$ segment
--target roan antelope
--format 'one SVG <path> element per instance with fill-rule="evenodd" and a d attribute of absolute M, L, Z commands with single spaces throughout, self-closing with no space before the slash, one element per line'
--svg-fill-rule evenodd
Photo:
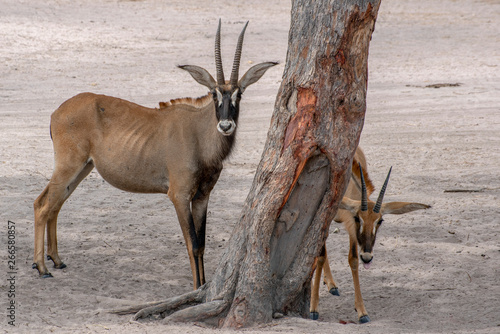
<path fill-rule="evenodd" d="M 218 179 L 223 167 L 222 161 L 229 155 L 234 144 L 241 96 L 248 86 L 258 81 L 269 68 L 278 64 L 274 62 L 261 63 L 251 67 L 238 82 L 242 45 L 247 22 L 238 39 L 230 80 L 225 82 L 220 49 L 220 33 L 221 23 L 219 19 L 215 42 L 215 54 L 217 81 L 203 68 L 191 65 L 178 66 L 189 72 L 196 81 L 210 89 L 208 95 L 196 99 L 184 98 L 160 104 L 160 109 L 147 108 L 118 98 L 88 93 L 79 94 L 66 101 L 52 114 L 50 127 L 55 156 L 55 168 L 49 183 L 34 203 L 35 229 L 34 266 L 42 277 L 52 277 L 44 262 L 44 234 L 47 229 L 47 258 L 53 261 L 55 268 L 59 269 L 67 267 L 58 255 L 56 229 L 57 217 L 62 205 L 80 183 L 95 167 L 102 177 L 112 185 L 125 191 L 141 193 L 165 193 L 173 202 L 187 247 L 195 289 L 205 283 L 203 258 L 204 252 L 207 209 L 210 193 Z"/>
<path fill-rule="evenodd" d="M 402 214 L 421 209 L 426 209 L 431 206 L 419 203 L 399 202 L 382 203 L 392 168 L 389 172 L 375 204 L 369 198 L 374 189 L 372 182 L 368 176 L 366 159 L 362 151 L 358 146 L 353 160 L 351 178 L 334 220 L 339 223 L 343 223 L 349 235 L 349 249 L 348 260 L 352 274 L 355 293 L 355 308 L 358 314 L 358 319 L 361 324 L 371 321 L 364 305 L 360 289 L 358 267 L 360 258 L 365 270 L 370 267 L 373 257 L 373 249 L 377 233 L 383 221 L 383 214 Z M 332 295 L 339 295 L 338 288 L 333 279 L 329 264 L 325 245 L 323 247 L 317 260 L 316 274 L 313 281 L 310 305 L 310 317 L 314 320 L 318 319 L 319 288 L 322 269 L 324 271 L 324 282 Z M 361 250 L 358 259 L 358 246 Z"/>

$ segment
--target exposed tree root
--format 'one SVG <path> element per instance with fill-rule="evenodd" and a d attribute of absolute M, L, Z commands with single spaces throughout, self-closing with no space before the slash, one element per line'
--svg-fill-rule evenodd
<path fill-rule="evenodd" d="M 166 322 L 196 322 L 213 319 L 222 313 L 230 306 L 230 302 L 222 300 L 215 300 L 183 309 L 172 314 L 165 319 Z"/>
<path fill-rule="evenodd" d="M 170 298 L 164 301 L 153 302 L 116 309 L 109 311 L 111 313 L 121 315 L 131 314 L 135 313 L 131 320 L 135 321 L 154 316 L 165 318 L 164 322 L 206 322 L 214 326 L 218 326 L 219 315 L 229 308 L 230 302 L 221 299 L 205 302 L 206 292 L 206 285 L 199 289 L 176 297 Z"/>
<path fill-rule="evenodd" d="M 162 301 L 153 302 L 142 304 L 111 310 L 108 312 L 120 315 L 135 314 L 133 318 L 135 320 L 158 314 L 175 312 L 175 310 L 186 305 L 195 305 L 202 302 L 206 293 L 204 286 L 196 290 L 185 294 Z"/>

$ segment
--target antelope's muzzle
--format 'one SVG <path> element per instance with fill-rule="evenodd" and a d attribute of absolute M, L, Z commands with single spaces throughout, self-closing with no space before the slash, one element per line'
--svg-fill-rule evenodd
<path fill-rule="evenodd" d="M 236 123 L 232 120 L 225 119 L 218 122 L 217 129 L 222 135 L 226 136 L 230 136 L 235 131 L 236 127 Z"/>
<path fill-rule="evenodd" d="M 373 255 L 372 253 L 364 252 L 360 254 L 360 259 L 362 260 L 364 268 L 368 270 L 371 264 L 373 259 Z"/>

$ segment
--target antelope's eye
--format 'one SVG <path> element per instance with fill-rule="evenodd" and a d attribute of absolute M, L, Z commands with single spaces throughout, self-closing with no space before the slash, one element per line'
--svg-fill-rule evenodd
<path fill-rule="evenodd" d="M 355 216 L 354 219 L 356 223 L 360 223 L 360 220 L 358 216 Z"/>
<path fill-rule="evenodd" d="M 383 220 L 384 219 L 380 219 L 377 223 L 378 227 L 379 226 L 382 224 Z"/>

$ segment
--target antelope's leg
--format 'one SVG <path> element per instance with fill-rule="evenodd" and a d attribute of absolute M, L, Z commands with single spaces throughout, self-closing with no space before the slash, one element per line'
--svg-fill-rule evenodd
<path fill-rule="evenodd" d="M 323 267 L 326 257 L 326 248 L 324 244 L 320 253 L 320 254 L 317 258 L 317 264 L 311 290 L 310 311 L 310 318 L 313 320 L 317 320 L 319 316 L 318 308 L 319 300 L 319 289 Z"/>
<path fill-rule="evenodd" d="M 193 218 L 191 211 L 191 201 L 194 196 L 190 193 L 191 191 L 189 186 L 192 182 L 193 178 L 189 178 L 189 176 L 181 177 L 184 175 L 180 174 L 175 178 L 173 178 L 168 193 L 168 195 L 174 205 L 186 245 L 189 257 L 193 278 L 194 290 L 201 286 L 199 265 L 196 259 L 198 257 L 199 249 L 199 245 Z M 182 188 L 178 188 L 181 184 Z"/>
<path fill-rule="evenodd" d="M 47 223 L 47 258 L 52 260 L 56 269 L 62 269 L 67 266 L 63 263 L 58 254 L 57 237 L 57 219 L 58 213 L 62 205 L 69 197 L 73 192 L 82 180 L 91 172 L 94 166 L 92 162 L 88 162 L 90 163 L 85 164 L 83 168 L 73 180 L 67 186 L 65 190 L 64 195 L 63 201 L 51 219 L 50 217 Z"/>
<path fill-rule="evenodd" d="M 38 269 L 39 273 L 42 277 L 52 277 L 46 266 L 44 260 L 44 233 L 46 227 L 47 233 L 47 255 L 54 263 L 55 268 L 60 269 L 66 267 L 58 255 L 56 228 L 58 214 L 64 202 L 71 194 L 77 186 L 93 168 L 93 163 L 76 163 L 64 165 L 56 162 L 56 167 L 49 183 L 34 203 L 35 227 L 35 244 L 33 268 Z"/>
<path fill-rule="evenodd" d="M 370 319 L 365 308 L 361 292 L 359 281 L 359 273 L 358 269 L 359 263 L 358 251 L 357 240 L 350 237 L 350 249 L 348 257 L 349 263 L 351 270 L 352 274 L 355 293 L 355 308 L 358 314 L 358 319 L 360 323 L 365 323 L 370 321 Z"/>
<path fill-rule="evenodd" d="M 192 212 L 199 250 L 197 256 L 195 256 L 199 269 L 199 277 L 201 285 L 205 284 L 206 280 L 204 273 L 204 256 L 206 233 L 206 228 L 207 212 L 210 193 L 217 181 L 223 166 L 219 166 L 204 172 L 204 176 L 201 181 L 197 192 L 192 201 Z"/>
<path fill-rule="evenodd" d="M 50 182 L 34 202 L 34 214 L 35 218 L 34 227 L 34 248 L 33 269 L 37 269 L 41 277 L 50 277 L 52 276 L 45 265 L 44 258 L 44 249 L 45 229 L 47 224 L 48 216 L 48 195 L 50 186 Z"/>
<path fill-rule="evenodd" d="M 324 282 L 327 286 L 330 293 L 333 295 L 340 296 L 338 288 L 333 278 L 329 264 L 329 260 L 328 259 L 326 249 L 326 245 L 325 247 L 325 258 L 323 270 L 324 270 Z"/>
<path fill-rule="evenodd" d="M 192 202 L 192 213 L 194 222 L 194 226 L 197 240 L 198 247 L 198 251 L 195 255 L 195 260 L 199 268 L 199 280 L 201 285 L 205 284 L 204 265 L 203 259 L 205 247 L 206 229 L 207 207 L 208 209 L 209 196 L 208 195 L 204 196 L 195 196 Z"/>

